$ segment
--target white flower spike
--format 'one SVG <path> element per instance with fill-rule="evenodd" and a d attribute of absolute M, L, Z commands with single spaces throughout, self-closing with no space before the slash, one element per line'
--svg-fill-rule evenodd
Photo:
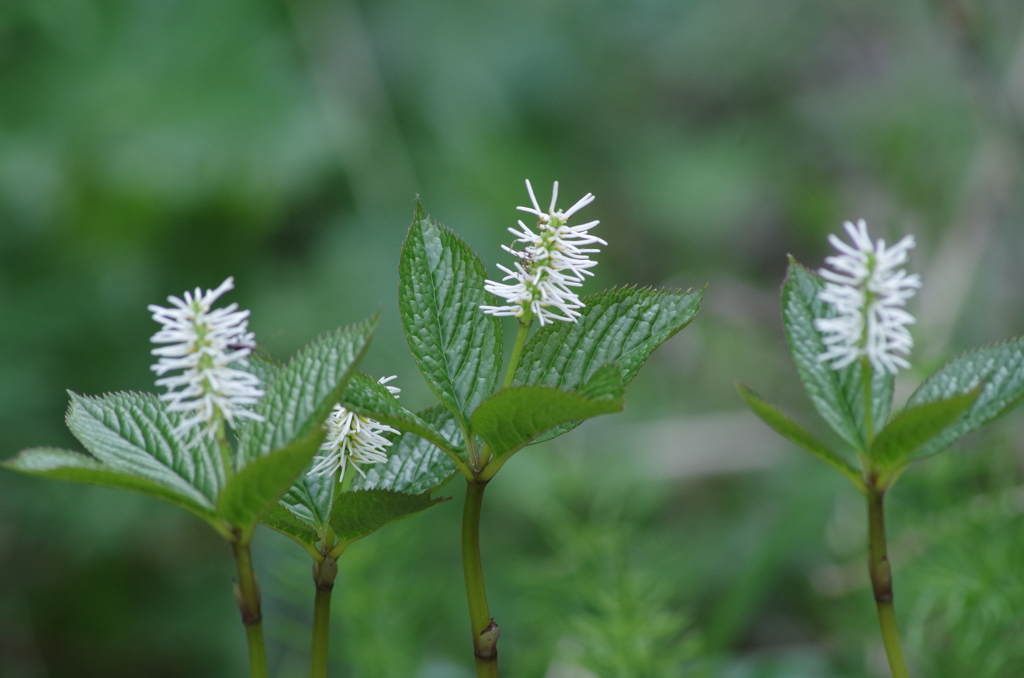
<path fill-rule="evenodd" d="M 150 368 L 160 377 L 155 384 L 169 389 L 159 397 L 168 404 L 168 410 L 185 413 L 185 417 L 175 431 L 181 440 L 186 440 L 191 430 L 201 426 L 206 435 L 214 437 L 221 422 L 234 426 L 237 418 L 260 420 L 264 418 L 248 409 L 264 395 L 259 377 L 231 365 L 244 366 L 255 345 L 254 334 L 247 329 L 248 310 L 239 311 L 236 303 L 211 311 L 213 303 L 222 295 L 234 287 L 233 277 L 229 277 L 216 289 L 203 292 L 199 287 L 192 293 L 186 292 L 181 299 L 170 295 L 171 309 L 149 304 L 153 319 L 164 326 L 151 339 L 152 343 L 167 344 L 151 352 L 160 359 Z M 174 370 L 182 370 L 180 375 L 162 376 Z"/>
<path fill-rule="evenodd" d="M 593 244 L 608 245 L 605 241 L 587 232 L 600 222 L 594 221 L 571 227 L 566 222 L 579 210 L 593 202 L 594 196 L 590 192 L 565 211 L 557 210 L 558 182 L 554 182 L 550 207 L 547 212 L 542 211 L 535 196 L 531 183 L 527 180 L 526 185 L 533 207 L 517 207 L 517 209 L 538 216 L 536 234 L 520 220 L 520 230 L 508 229 L 516 238 L 516 242 L 526 244 L 521 251 L 508 246 L 501 246 L 517 258 L 513 271 L 499 264 L 499 268 L 507 274 L 503 279 L 512 284 L 485 280 L 485 289 L 509 302 L 509 306 L 481 306 L 481 310 L 491 315 L 521 317 L 529 310 L 543 325 L 554 320 L 574 322 L 581 314 L 576 310 L 585 306 L 569 287 L 580 287 L 585 275 L 594 275 L 589 269 L 597 265 L 587 256 L 600 250 L 584 247 Z"/>
<path fill-rule="evenodd" d="M 902 308 L 921 286 L 920 276 L 896 268 L 907 262 L 909 252 L 916 244 L 912 235 L 908 235 L 887 249 L 882 238 L 873 244 L 867 233 L 865 220 L 859 220 L 856 225 L 845 221 L 844 226 L 853 243 L 852 247 L 832 234 L 828 240 L 840 254 L 825 259 L 834 270 L 820 269 L 819 273 L 827 282 L 817 298 L 833 306 L 837 314 L 833 317 L 815 319 L 815 328 L 825 335 L 823 341 L 828 350 L 817 357 L 820 362 L 830 362 L 833 369 L 841 369 L 866 356 L 875 370 L 896 374 L 900 368 L 907 368 L 911 366 L 903 356 L 909 355 L 914 343 L 907 327 L 916 319 Z"/>
<path fill-rule="evenodd" d="M 381 434 L 387 432 L 398 433 L 398 431 L 373 419 L 355 414 L 339 404 L 335 405 L 324 426 L 327 431 L 326 439 L 319 449 L 327 454 L 315 457 L 316 463 L 307 475 L 318 476 L 338 475 L 339 480 L 343 479 L 349 460 L 353 463 L 355 469 L 365 478 L 365 473 L 357 464 L 370 464 L 383 463 L 387 461 L 385 449 L 393 444 Z M 398 387 L 386 386 L 387 390 L 397 398 L 400 391 Z M 380 378 L 378 383 L 385 385 L 397 376 Z"/>

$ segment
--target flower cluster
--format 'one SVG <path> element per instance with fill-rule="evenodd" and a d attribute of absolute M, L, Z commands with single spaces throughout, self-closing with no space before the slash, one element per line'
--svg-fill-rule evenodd
<path fill-rule="evenodd" d="M 902 308 L 921 286 L 920 276 L 896 269 L 907 261 L 909 250 L 915 246 L 914 238 L 910 234 L 888 249 L 882 239 L 873 244 L 867 233 L 865 220 L 859 220 L 856 225 L 845 221 L 844 226 L 853 243 L 852 247 L 832 234 L 828 240 L 840 254 L 825 259 L 834 270 L 822 269 L 818 272 L 827 282 L 817 298 L 833 306 L 836 313 L 835 317 L 815 319 L 815 328 L 826 335 L 823 340 L 827 350 L 817 357 L 819 361 L 830 362 L 833 369 L 841 369 L 866 356 L 875 370 L 896 374 L 898 369 L 910 367 L 906 359 L 896 354 L 909 355 L 914 342 L 907 328 L 916 319 Z"/>
<path fill-rule="evenodd" d="M 480 306 L 484 312 L 492 315 L 521 317 L 528 313 L 537 318 L 541 325 L 556 320 L 575 322 L 580 315 L 577 309 L 585 307 L 578 296 L 569 288 L 581 286 L 585 275 L 594 275 L 589 269 L 597 264 L 586 256 L 599 251 L 584 246 L 596 244 L 607 245 L 605 241 L 587 232 L 600 222 L 594 221 L 571 227 L 566 223 L 578 211 L 593 201 L 595 196 L 588 193 L 566 211 L 557 210 L 558 182 L 554 182 L 551 204 L 547 213 L 541 210 L 531 185 L 527 179 L 526 184 L 533 206 L 516 209 L 538 216 L 536 233 L 519 220 L 520 230 L 508 229 L 525 247 L 521 250 L 506 246 L 502 247 L 517 258 L 513 270 L 500 265 L 500 269 L 507 274 L 502 280 L 514 282 L 509 284 L 487 280 L 484 289 L 510 302 L 508 306 Z"/>
<path fill-rule="evenodd" d="M 324 476 L 338 474 L 339 480 L 344 478 L 345 471 L 349 460 L 353 462 L 355 469 L 365 478 L 365 474 L 357 464 L 373 464 L 387 462 L 387 456 L 384 449 L 392 445 L 391 441 L 384 437 L 383 433 L 398 433 L 398 431 L 373 419 L 355 414 L 340 404 L 336 404 L 324 425 L 327 431 L 326 439 L 319 449 L 327 454 L 315 457 L 316 463 L 307 475 L 314 476 Z M 387 390 L 397 398 L 401 389 L 391 386 L 386 386 Z M 380 379 L 378 383 L 385 385 L 396 377 L 392 376 Z"/>
<path fill-rule="evenodd" d="M 182 298 L 170 296 L 171 309 L 149 304 L 153 319 L 164 326 L 151 339 L 152 343 L 167 344 L 151 352 L 160 359 L 151 368 L 160 378 L 155 383 L 169 390 L 159 397 L 168 403 L 168 410 L 186 414 L 174 433 L 184 440 L 192 429 L 202 426 L 206 435 L 214 437 L 222 421 L 234 426 L 236 417 L 262 421 L 262 417 L 249 409 L 264 394 L 258 377 L 233 365 L 244 367 L 255 345 L 254 333 L 247 331 L 248 310 L 239 311 L 236 303 L 213 311 L 211 306 L 220 296 L 234 287 L 233 278 L 229 277 L 216 289 L 203 292 L 197 287 L 193 293 L 186 292 Z M 179 375 L 162 376 L 175 370 L 183 370 Z"/>

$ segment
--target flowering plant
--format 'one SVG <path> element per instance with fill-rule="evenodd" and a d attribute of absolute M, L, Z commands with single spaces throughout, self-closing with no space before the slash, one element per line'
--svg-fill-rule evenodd
<path fill-rule="evenodd" d="M 213 304 L 220 296 L 234 287 L 234 280 L 230 276 L 216 290 L 186 292 L 183 299 L 172 296 L 168 298 L 174 308 L 149 305 L 154 319 L 164 327 L 152 337 L 152 343 L 171 344 L 151 351 L 160 359 L 151 369 L 160 377 L 155 383 L 169 390 L 159 398 L 168 404 L 167 411 L 188 413 L 174 433 L 183 438 L 194 428 L 202 426 L 205 436 L 215 439 L 219 437 L 219 428 L 225 423 L 233 427 L 237 418 L 264 421 L 263 416 L 250 410 L 264 394 L 260 378 L 242 368 L 248 366 L 247 360 L 256 346 L 255 335 L 247 330 L 249 311 L 238 311 L 237 304 L 211 311 Z M 168 372 L 181 369 L 182 374 L 164 377 Z"/>
<path fill-rule="evenodd" d="M 547 213 L 541 211 L 531 185 L 528 180 L 526 184 L 532 203 L 532 208 L 520 206 L 516 209 L 538 216 L 536 234 L 522 220 L 518 221 L 521 232 L 509 227 L 509 232 L 516 236 L 515 242 L 526 244 L 522 251 L 503 245 L 504 250 L 516 257 L 515 270 L 511 270 L 498 263 L 498 267 L 507 274 L 503 279 L 516 281 L 510 285 L 487 280 L 484 287 L 487 291 L 510 302 L 508 306 L 481 306 L 481 310 L 495 316 L 510 316 L 520 318 L 536 317 L 541 325 L 557 320 L 573 322 L 581 316 L 578 309 L 586 307 L 577 295 L 567 288 L 581 286 L 585 275 L 594 275 L 589 269 L 598 264 L 587 256 L 600 250 L 583 248 L 578 245 L 595 244 L 608 245 L 605 241 L 586 232 L 600 223 L 597 220 L 571 227 L 566 223 L 579 210 L 594 201 L 594 196 L 588 193 L 565 212 L 557 210 L 558 182 L 553 185 L 551 205 Z"/>
<path fill-rule="evenodd" d="M 789 348 L 805 389 L 816 409 L 844 443 L 841 447 L 827 445 L 746 387 L 738 384 L 741 395 L 754 412 L 777 432 L 840 471 L 867 498 L 869 519 L 869 569 L 883 640 L 894 678 L 908 677 L 895 619 L 891 570 L 886 545 L 883 502 L 886 493 L 910 463 L 942 451 L 959 438 L 1004 414 L 1024 396 L 1024 338 L 972 350 L 946 363 L 921 383 L 901 410 L 891 413 L 895 374 L 911 366 L 906 359 L 914 344 L 907 328 L 915 319 L 903 307 L 921 285 L 919 277 L 901 269 L 915 240 L 908 235 L 889 248 L 882 239 L 872 243 L 863 221 L 844 224 L 853 246 L 832 235 L 828 240 L 840 253 L 825 259 L 832 268 L 813 272 L 791 259 L 782 294 L 783 319 Z"/>
<path fill-rule="evenodd" d="M 354 396 L 343 402 L 348 409 L 418 436 L 444 454 L 439 460 L 451 475 L 461 475 L 467 483 L 462 527 L 463 563 L 478 676 L 496 676 L 499 626 L 489 613 L 479 549 L 480 511 L 486 486 L 515 453 L 532 444 L 557 437 L 592 417 L 622 410 L 624 389 L 656 347 L 687 326 L 699 309 L 703 290 L 689 291 L 619 288 L 580 297 L 569 288 L 579 287 L 597 263 L 588 257 L 598 251 L 584 246 L 606 243 L 588 232 L 599 223 L 568 224 L 578 211 L 595 200 L 589 193 L 566 211 L 557 209 L 557 182 L 554 186 L 549 211 L 541 210 L 530 183 L 526 183 L 532 206 L 517 208 L 538 218 L 533 230 L 520 220 L 518 229 L 509 229 L 523 249 L 503 248 L 517 258 L 512 269 L 501 266 L 507 284 L 487 280 L 483 263 L 462 239 L 427 215 L 418 203 L 400 260 L 399 308 L 408 342 L 418 366 L 440 404 L 416 414 L 401 409 L 393 398 Z M 501 317 L 516 317 L 519 327 L 503 377 Z M 493 294 L 508 302 L 498 306 Z M 531 335 L 534 318 L 540 327 Z"/>
<path fill-rule="evenodd" d="M 397 442 L 379 436 L 395 429 L 351 415 L 340 403 L 347 392 L 380 389 L 393 402 L 389 389 L 354 371 L 374 332 L 376 317 L 318 337 L 284 365 L 255 352 L 256 342 L 247 325 L 249 313 L 232 304 L 215 310 L 212 305 L 235 285 L 230 277 L 215 289 L 169 297 L 170 307 L 148 307 L 162 327 L 153 337 L 157 385 L 168 389 L 162 396 L 124 392 L 89 398 L 72 393 L 66 424 L 90 454 L 50 448 L 27 449 L 5 464 L 10 469 L 39 476 L 132 490 L 167 501 L 198 515 L 230 543 L 237 563 L 236 595 L 248 641 L 251 676 L 258 678 L 267 676 L 260 597 L 249 546 L 260 520 L 305 544 L 315 557 L 318 611 L 323 595 L 329 596 L 336 559 L 348 544 L 395 520 L 435 504 L 428 494 L 438 483 L 429 463 L 421 465 L 423 446 L 400 437 Z M 400 479 L 363 479 L 362 486 L 346 487 L 344 502 L 340 488 L 345 466 L 387 461 L 381 450 L 393 444 L 399 449 L 390 460 L 401 465 L 414 456 L 417 470 Z M 326 620 L 318 618 L 314 655 L 320 651 L 324 676 L 326 671 Z M 421 484 L 426 489 L 410 495 L 402 491 Z M 319 449 L 326 453 L 322 459 L 312 459 Z M 376 487 L 374 492 L 348 491 Z"/>
<path fill-rule="evenodd" d="M 502 282 L 487 280 L 483 264 L 458 236 L 429 217 L 418 203 L 400 258 L 399 311 L 415 362 L 440 403 L 414 413 L 397 402 L 399 388 L 355 370 L 375 331 L 376 317 L 319 337 L 284 365 L 262 354 L 248 325 L 249 313 L 236 305 L 213 307 L 235 285 L 232 277 L 206 292 L 199 288 L 148 309 L 162 328 L 153 335 L 156 382 L 164 394 L 115 393 L 92 398 L 73 394 L 66 423 L 89 454 L 49 448 L 29 448 L 4 465 L 30 475 L 129 489 L 170 502 L 199 516 L 230 543 L 237 565 L 236 595 L 248 641 L 251 676 L 267 677 L 260 597 L 249 546 L 260 522 L 294 540 L 312 556 L 315 591 L 311 676 L 326 677 L 330 600 L 340 556 L 352 543 L 395 521 L 440 503 L 432 494 L 453 476 L 461 474 L 467 483 L 462 540 L 464 569 L 478 675 L 496 677 L 499 628 L 488 611 L 479 546 L 480 511 L 485 487 L 512 456 L 526 446 L 564 434 L 587 419 L 623 409 L 624 389 L 656 347 L 685 327 L 699 310 L 703 292 L 620 288 L 580 297 L 576 292 L 597 262 L 589 258 L 605 241 L 589 233 L 599 221 L 569 225 L 575 214 L 595 200 L 589 193 L 567 210 L 558 210 L 556 182 L 548 211 L 541 210 L 530 182 L 526 183 L 532 206 L 517 208 L 538 218 L 536 225 L 509 229 L 522 249 L 504 247 L 516 260 Z M 500 317 L 516 317 L 519 329 L 499 387 L 503 350 Z"/>

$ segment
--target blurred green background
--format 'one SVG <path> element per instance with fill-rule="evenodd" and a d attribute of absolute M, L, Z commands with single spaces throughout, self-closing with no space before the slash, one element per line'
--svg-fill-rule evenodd
<path fill-rule="evenodd" d="M 502 626 L 501 663 L 510 678 L 852 678 L 887 675 L 866 575 L 864 509 L 846 480 L 784 442 L 744 411 L 731 383 L 740 378 L 823 435 L 786 352 L 777 303 L 787 252 L 817 268 L 843 219 L 867 218 L 875 237 L 918 237 L 910 269 L 921 274 L 914 370 L 901 377 L 897 398 L 957 351 L 1024 332 L 1024 241 L 1021 168 L 1024 110 L 1024 6 L 1018 1 L 693 0 L 466 2 L 443 0 L 10 0 L 0 3 L 0 458 L 34 445 L 78 446 L 62 425 L 67 389 L 89 394 L 124 389 L 152 390 L 149 303 L 232 276 L 262 346 L 283 359 L 318 333 L 382 310 L 382 325 L 363 367 L 375 375 L 398 373 L 405 406 L 424 407 L 432 400 L 409 355 L 396 311 L 397 259 L 416 193 L 432 214 L 467 238 L 495 275 L 530 177 L 544 202 L 552 180 L 561 181 L 564 206 L 590 190 L 598 199 L 584 214 L 609 243 L 587 292 L 627 284 L 709 287 L 697 321 L 659 350 L 631 387 L 627 411 L 520 454 L 488 491 L 482 542 L 492 610 Z M 147 498 L 0 473 L 0 675 L 4 678 L 245 676 L 244 638 L 230 591 L 232 564 L 227 546 L 197 519 Z M 936 678 L 1024 677 L 1024 417 L 1019 412 L 905 475 L 888 500 L 898 611 L 914 675 Z M 335 595 L 332 675 L 365 678 L 469 678 L 468 629 L 458 552 L 461 483 L 444 488 L 455 500 L 360 541 L 344 555 Z M 306 675 L 312 590 L 307 554 L 265 531 L 256 543 L 274 677 Z"/>

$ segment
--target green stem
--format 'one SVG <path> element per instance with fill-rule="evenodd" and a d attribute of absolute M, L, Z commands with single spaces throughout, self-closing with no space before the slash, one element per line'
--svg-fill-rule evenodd
<path fill-rule="evenodd" d="M 462 551 L 465 581 L 472 633 L 472 637 L 478 678 L 498 678 L 497 656 L 497 644 L 500 628 L 490 615 L 488 608 L 482 570 L 479 534 L 481 505 L 486 482 L 468 481 L 465 501 L 462 530 Z"/>
<path fill-rule="evenodd" d="M 510 361 L 503 381 L 502 388 L 507 388 L 512 384 L 533 319 L 532 313 L 528 311 L 519 321 L 519 325 Z M 487 468 L 491 458 L 491 452 L 490 447 L 485 445 L 478 455 L 476 448 L 475 439 L 469 430 L 464 427 L 463 431 L 471 463 L 472 476 L 467 476 L 467 480 L 479 479 L 481 474 Z M 494 476 L 493 471 L 487 479 Z"/>
<path fill-rule="evenodd" d="M 224 422 L 222 420 L 218 425 L 216 433 L 216 438 L 218 445 L 225 474 L 225 480 L 230 479 L 233 475 L 234 471 L 231 456 L 231 448 L 226 435 Z"/>
<path fill-rule="evenodd" d="M 872 486 L 868 491 L 869 537 L 869 570 L 878 613 L 883 642 L 893 678 L 909 678 L 896 623 L 893 602 L 893 586 L 891 568 L 888 560 L 884 518 L 884 490 Z"/>
<path fill-rule="evenodd" d="M 236 540 L 232 545 L 237 567 L 238 578 L 235 588 L 236 599 L 246 631 L 248 646 L 251 678 L 267 678 L 268 674 L 262 626 L 260 595 L 255 574 L 253 570 L 249 543 Z"/>
<path fill-rule="evenodd" d="M 469 475 L 466 475 L 468 481 L 472 481 L 477 475 L 483 467 L 487 460 L 481 458 L 476 443 L 476 438 L 467 425 L 462 425 L 463 440 L 465 441 L 467 453 L 470 463 L 469 467 L 470 471 Z"/>
<path fill-rule="evenodd" d="M 520 319 L 518 329 L 511 357 L 503 383 L 502 388 L 506 388 L 511 385 L 518 366 L 523 348 L 532 323 L 533 316 L 529 311 Z"/>
<path fill-rule="evenodd" d="M 865 455 L 870 448 L 874 437 L 872 384 L 873 373 L 873 369 L 868 358 L 862 358 L 862 377 L 864 396 L 864 407 L 865 409 L 864 416 L 866 439 Z"/>
<path fill-rule="evenodd" d="M 313 577 L 316 589 L 312 638 L 311 667 L 311 678 L 327 678 L 330 613 L 331 597 L 337 570 L 337 561 L 328 555 L 322 563 L 314 562 L 313 569 Z"/>

